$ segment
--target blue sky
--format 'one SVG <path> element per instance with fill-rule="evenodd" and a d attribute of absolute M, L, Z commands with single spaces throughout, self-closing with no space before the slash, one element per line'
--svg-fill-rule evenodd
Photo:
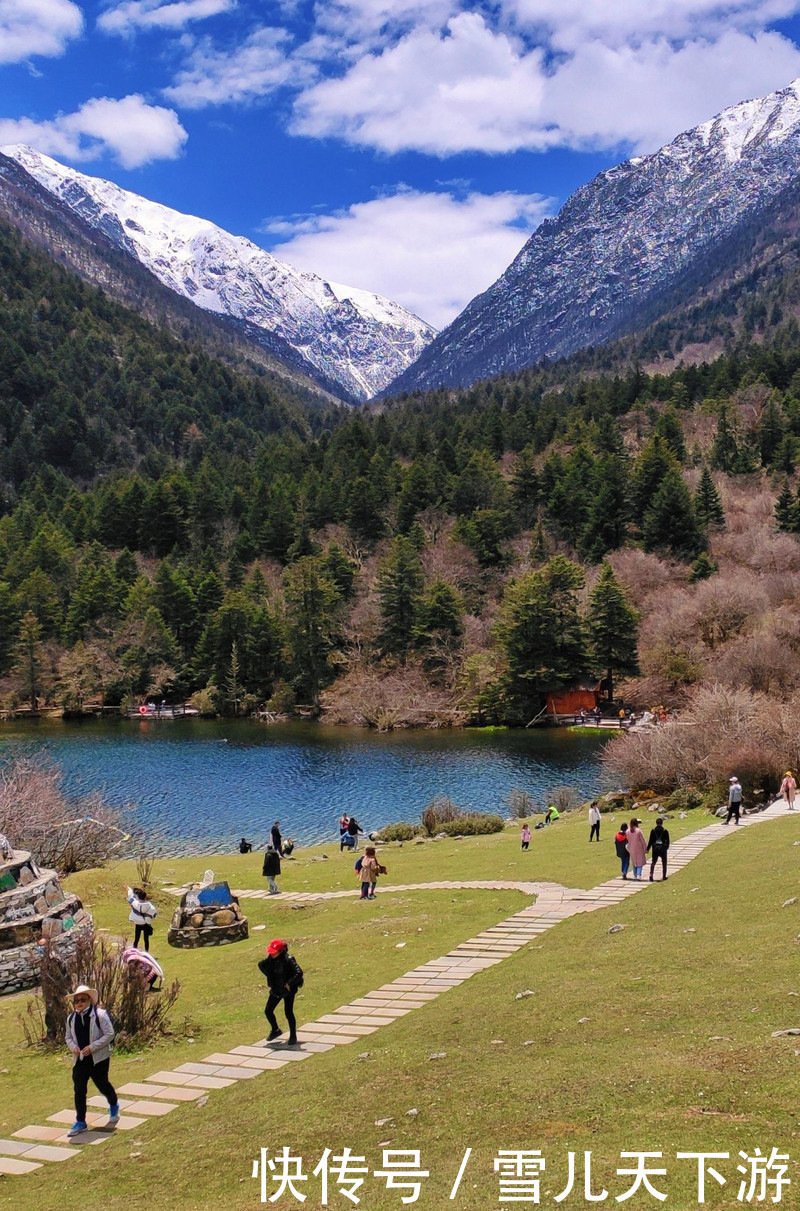
<path fill-rule="evenodd" d="M 800 75 L 800 0 L 498 0 L 487 4 L 440 0 L 77 0 L 0 0 L 0 144 L 26 142 L 62 161 L 178 209 L 201 215 L 254 240 L 289 262 L 336 281 L 386 294 L 440 328 L 505 268 L 532 229 L 596 172 L 632 154 L 650 151 L 730 104 L 780 88 Z"/>

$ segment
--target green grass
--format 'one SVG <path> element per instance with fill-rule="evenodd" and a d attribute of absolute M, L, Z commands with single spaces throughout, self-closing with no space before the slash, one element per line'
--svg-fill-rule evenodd
<path fill-rule="evenodd" d="M 498 1206 L 499 1189 L 491 1164 L 498 1149 L 540 1148 L 547 1160 L 542 1203 L 563 1189 L 567 1151 L 593 1151 L 595 1181 L 610 1191 L 607 1207 L 630 1183 L 615 1175 L 620 1150 L 664 1151 L 670 1207 L 696 1206 L 694 1167 L 675 1160 L 676 1151 L 730 1151 L 732 1160 L 718 1163 L 730 1184 L 706 1188 L 709 1206 L 738 1208 L 737 1150 L 789 1151 L 793 1183 L 783 1205 L 798 1207 L 796 1039 L 771 1039 L 771 1031 L 800 1024 L 800 976 L 796 970 L 800 904 L 781 908 L 797 891 L 800 825 L 790 818 L 745 830 L 712 847 L 673 878 L 617 907 L 569 919 L 505 962 L 360 1042 L 212 1094 L 204 1106 L 190 1105 L 86 1153 L 60 1170 L 45 1169 L 0 1187 L 0 1204 L 28 1209 L 54 1206 L 64 1183 L 72 1202 L 83 1188 L 90 1208 L 256 1207 L 259 1193 L 249 1173 L 260 1146 L 304 1156 L 309 1173 L 325 1148 L 352 1147 L 373 1168 L 381 1168 L 381 1146 L 421 1149 L 423 1166 L 431 1171 L 418 1206 L 444 1207 L 466 1146 L 474 1150 L 455 1208 Z M 374 906 L 333 900 L 296 911 L 274 899 L 247 905 L 253 923 L 269 922 L 269 929 L 240 945 L 211 952 L 165 952 L 185 985 L 181 1004 L 201 1025 L 197 1044 L 171 1040 L 143 1060 L 116 1055 L 112 1066 L 119 1082 L 259 1036 L 263 993 L 254 965 L 263 938 L 282 933 L 294 941 L 308 978 L 298 1005 L 301 1022 L 397 975 L 527 902 L 515 892 L 386 892 Z M 63 1060 L 26 1054 L 18 1047 L 11 1002 L 3 1002 L 0 1017 L 4 1060 L 2 1134 L 69 1103 L 69 1069 Z M 417 877 L 509 877 L 498 870 L 520 856 L 513 835 L 398 849 L 390 867 L 392 879 L 411 881 L 398 859 L 411 859 Z M 570 820 L 534 836 L 535 878 L 545 867 L 581 868 L 605 854 L 604 868 L 586 886 L 613 872 L 609 837 L 587 858 L 585 821 Z M 124 922 L 116 871 L 74 880 L 96 890 L 95 912 L 116 933 Z M 333 854 L 328 862 L 288 864 L 284 887 L 346 879 Z M 399 1195 L 370 1177 L 361 1206 L 399 1208 Z M 248 860 L 237 857 L 216 864 L 240 886 Z M 310 1179 L 307 1207 L 319 1206 L 317 1179 Z M 186 861 L 164 864 L 182 878 Z M 653 1200 L 636 1196 L 627 1205 L 653 1206 Z M 517 1002 L 515 993 L 530 987 L 536 995 Z M 562 1206 L 585 1205 L 576 1191 Z M 348 1205 L 332 1188 L 330 1204 Z M 615 921 L 627 928 L 610 936 Z"/>

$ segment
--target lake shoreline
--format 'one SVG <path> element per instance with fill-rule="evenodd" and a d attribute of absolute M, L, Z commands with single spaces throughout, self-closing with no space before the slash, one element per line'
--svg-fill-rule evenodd
<path fill-rule="evenodd" d="M 293 836 L 298 845 L 338 843 L 337 821 L 344 812 L 356 816 L 367 834 L 401 821 L 418 822 L 423 808 L 437 797 L 447 797 L 465 811 L 509 816 L 511 794 L 523 791 L 538 804 L 557 786 L 573 786 L 582 801 L 611 788 L 598 759 L 609 735 L 591 728 L 591 734 L 571 734 L 568 729 L 402 729 L 389 732 L 314 721 L 296 721 L 264 725 L 252 720 L 154 719 L 128 720 L 118 716 L 112 719 L 31 719 L 0 722 L 0 760 L 41 753 L 64 771 L 64 791 L 71 800 L 99 791 L 107 804 L 121 813 L 121 825 L 157 854 L 189 856 L 236 851 L 242 836 L 263 850 L 274 820 L 280 820 L 283 837 Z"/>

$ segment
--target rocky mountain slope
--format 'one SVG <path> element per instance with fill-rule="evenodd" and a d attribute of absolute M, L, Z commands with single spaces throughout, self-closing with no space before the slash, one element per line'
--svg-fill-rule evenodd
<path fill-rule="evenodd" d="M 280 355 L 286 349 L 312 371 L 325 386 L 333 384 L 343 398 L 359 401 L 372 397 L 414 360 L 434 335 L 434 330 L 397 304 L 376 294 L 325 281 L 310 273 L 298 271 L 246 239 L 228 233 L 207 220 L 180 213 L 122 189 L 110 182 L 82 174 L 21 144 L 0 149 L 4 155 L 19 163 L 40 185 L 86 223 L 147 268 L 161 283 L 206 311 L 233 318 L 245 334 Z"/>
<path fill-rule="evenodd" d="M 776 196 L 794 192 L 800 178 L 800 79 L 777 93 L 735 106 L 679 137 L 652 155 L 633 159 L 598 175 L 569 199 L 556 218 L 543 222 L 503 275 L 427 347 L 415 364 L 393 382 L 384 394 L 449 385 L 461 385 L 607 342 L 641 328 L 682 303 L 687 303 L 704 290 L 700 265 L 717 273 L 721 253 L 741 246 L 740 234 L 757 232 L 762 211 L 773 222 Z"/>

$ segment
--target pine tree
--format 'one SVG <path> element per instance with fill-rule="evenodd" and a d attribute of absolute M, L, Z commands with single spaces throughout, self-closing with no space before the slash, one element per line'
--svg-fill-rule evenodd
<path fill-rule="evenodd" d="M 381 654 L 398 656 L 403 664 L 413 643 L 418 610 L 423 586 L 423 573 L 419 555 L 409 539 L 399 536 L 393 542 L 387 555 L 379 567 L 377 586 L 382 623 L 378 641 Z"/>
<path fill-rule="evenodd" d="M 690 493 L 679 470 L 673 467 L 665 476 L 649 508 L 644 515 L 642 525 L 645 547 L 647 551 L 664 550 L 681 559 L 690 559 L 696 557 L 705 545 L 702 533 L 698 525 Z"/>
<path fill-rule="evenodd" d="M 774 512 L 777 525 L 779 530 L 791 533 L 796 531 L 797 515 L 794 495 L 787 479 L 777 499 Z"/>
<path fill-rule="evenodd" d="M 691 566 L 688 582 L 693 584 L 710 577 L 718 571 L 718 565 L 712 561 L 706 552 L 701 552 Z"/>
<path fill-rule="evenodd" d="M 681 464 L 686 462 L 686 450 L 682 425 L 673 406 L 668 408 L 659 416 L 655 423 L 653 432 L 664 440 L 667 447 Z"/>
<path fill-rule="evenodd" d="M 563 556 L 555 556 L 541 570 L 525 573 L 507 586 L 499 616 L 497 635 L 505 659 L 506 671 L 503 679 L 507 716 L 510 720 L 526 723 L 539 712 L 543 693 L 560 687 L 585 672 L 589 663 L 589 652 L 585 632 L 578 608 L 577 594 L 583 583 L 583 574 L 580 568 Z"/>
<path fill-rule="evenodd" d="M 715 469 L 730 473 L 734 471 L 739 460 L 740 454 L 735 429 L 731 421 L 729 405 L 723 405 L 720 411 L 717 430 L 709 455 L 711 464 Z"/>
<path fill-rule="evenodd" d="M 32 712 L 38 712 L 40 695 L 43 691 L 45 681 L 44 662 L 44 651 L 41 639 L 41 629 L 38 619 L 29 611 L 24 614 L 20 624 L 18 637 L 14 650 L 15 662 L 12 669 L 20 677 L 22 697 L 29 702 Z"/>
<path fill-rule="evenodd" d="M 714 527 L 724 528 L 725 522 L 725 515 L 720 496 L 707 466 L 704 466 L 694 499 L 694 505 L 697 521 L 702 528 L 707 530 Z"/>
<path fill-rule="evenodd" d="M 613 701 L 613 680 L 615 671 L 634 676 L 638 673 L 637 637 L 639 616 L 629 602 L 610 565 L 604 561 L 596 584 L 590 596 L 587 621 L 589 637 L 596 660 L 606 671 L 606 686 L 609 701 Z"/>

